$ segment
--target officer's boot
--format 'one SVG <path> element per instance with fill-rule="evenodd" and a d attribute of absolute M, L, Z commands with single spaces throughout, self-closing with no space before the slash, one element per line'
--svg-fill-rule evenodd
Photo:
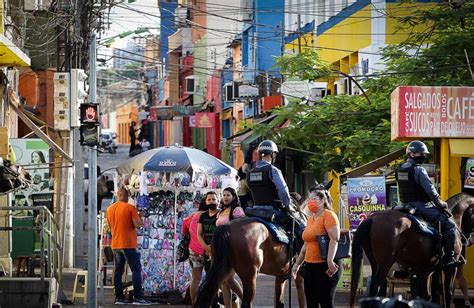
<path fill-rule="evenodd" d="M 448 230 L 447 229 L 444 235 L 444 251 L 443 266 L 448 269 L 451 268 L 455 268 L 460 266 L 464 264 L 465 263 L 463 259 L 456 259 L 455 256 L 454 243 L 455 245 L 455 233 Z"/>

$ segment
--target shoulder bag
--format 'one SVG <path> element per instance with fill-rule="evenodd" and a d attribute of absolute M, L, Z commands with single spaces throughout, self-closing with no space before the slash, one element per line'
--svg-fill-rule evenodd
<path fill-rule="evenodd" d="M 334 260 L 337 260 L 345 258 L 351 258 L 351 235 L 349 230 L 341 230 L 339 239 L 337 249 Z M 324 234 L 326 235 L 321 235 L 317 236 L 317 240 L 319 245 L 321 258 L 325 261 L 327 258 L 328 251 L 330 238 L 329 238 L 328 234 Z"/>
<path fill-rule="evenodd" d="M 182 262 L 186 261 L 189 257 L 189 250 L 190 236 L 189 232 L 186 232 L 185 234 L 178 245 L 176 254 L 178 262 Z"/>

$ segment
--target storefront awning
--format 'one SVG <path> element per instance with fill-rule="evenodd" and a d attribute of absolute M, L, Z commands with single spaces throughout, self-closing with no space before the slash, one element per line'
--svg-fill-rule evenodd
<path fill-rule="evenodd" d="M 26 67 L 30 66 L 31 61 L 29 57 L 22 51 L 11 41 L 7 38 L 4 35 L 0 34 L 0 66 L 13 67 Z"/>
<path fill-rule="evenodd" d="M 462 157 L 474 157 L 474 139 L 450 139 L 449 141 L 451 156 Z"/>
<path fill-rule="evenodd" d="M 250 133 L 254 133 L 253 132 L 250 128 L 243 130 L 227 138 L 227 140 L 234 139 L 250 132 Z M 275 118 L 276 118 L 277 115 L 276 114 L 272 114 L 268 116 L 261 119 L 257 122 L 254 124 L 260 124 L 267 123 Z"/>
<path fill-rule="evenodd" d="M 10 95 L 10 105 L 11 107 L 22 121 L 24 122 L 26 126 L 32 130 L 35 134 L 51 147 L 54 151 L 58 152 L 61 156 L 73 164 L 73 159 L 59 146 L 47 135 L 30 119 L 28 115 L 18 108 L 13 101 L 18 102 L 15 95 Z"/>
<path fill-rule="evenodd" d="M 339 178 L 344 179 L 350 177 L 358 177 L 362 176 L 379 168 L 391 162 L 404 155 L 406 151 L 406 147 L 402 148 L 372 161 L 354 169 L 348 172 L 341 174 Z"/>

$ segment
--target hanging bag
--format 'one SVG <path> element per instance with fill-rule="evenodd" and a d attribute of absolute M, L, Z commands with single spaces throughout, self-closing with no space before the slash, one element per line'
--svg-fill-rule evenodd
<path fill-rule="evenodd" d="M 349 230 L 341 230 L 336 253 L 334 259 L 335 260 L 346 258 L 351 258 L 351 238 Z M 321 258 L 325 261 L 327 258 L 328 251 L 330 238 L 329 238 L 328 234 L 324 234 L 326 235 L 321 235 L 317 236 L 317 240 L 319 245 Z"/>
<path fill-rule="evenodd" d="M 186 261 L 189 257 L 189 250 L 190 236 L 189 232 L 186 232 L 185 234 L 178 245 L 177 250 L 177 258 L 178 262 L 182 262 Z"/>

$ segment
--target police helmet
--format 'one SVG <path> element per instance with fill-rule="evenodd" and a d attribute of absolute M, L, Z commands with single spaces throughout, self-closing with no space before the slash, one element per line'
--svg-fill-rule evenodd
<path fill-rule="evenodd" d="M 279 152 L 278 149 L 277 145 L 272 141 L 270 140 L 265 140 L 261 142 L 258 147 L 258 154 L 261 155 L 266 155 Z"/>
<path fill-rule="evenodd" d="M 406 149 L 406 154 L 413 153 L 417 153 L 430 154 L 426 145 L 421 141 L 416 140 L 409 143 Z"/>

